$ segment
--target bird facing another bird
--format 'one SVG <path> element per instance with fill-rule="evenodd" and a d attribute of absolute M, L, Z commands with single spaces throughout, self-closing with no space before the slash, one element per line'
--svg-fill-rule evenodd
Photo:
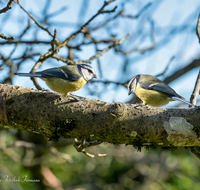
<path fill-rule="evenodd" d="M 91 66 L 84 64 L 79 64 L 75 65 L 70 65 L 54 68 L 44 70 L 39 72 L 33 73 L 14 73 L 19 76 L 32 77 L 38 77 L 45 81 L 49 88 L 59 93 L 64 93 L 68 95 L 71 92 L 76 91 L 83 87 L 87 82 L 93 78 L 97 78 L 93 68 Z M 183 97 L 176 93 L 173 89 L 163 82 L 157 78 L 153 76 L 149 75 L 144 75 L 140 74 L 135 76 L 129 81 L 128 86 L 129 94 L 133 93 L 143 101 L 143 105 L 162 106 L 167 104 L 171 101 L 177 100 L 187 104 L 191 106 L 196 106 L 186 101 Z"/>
<path fill-rule="evenodd" d="M 87 82 L 93 78 L 97 78 L 93 68 L 91 66 L 84 64 L 79 64 L 75 65 L 70 65 L 59 67 L 44 70 L 39 72 L 33 73 L 15 73 L 15 75 L 27 77 L 37 77 L 45 81 L 47 85 L 51 89 L 59 93 L 64 93 L 68 95 L 69 95 L 70 92 L 76 91 L 83 87 Z"/>
<path fill-rule="evenodd" d="M 128 86 L 129 93 L 128 94 L 129 96 L 132 92 L 133 93 L 143 101 L 143 105 L 162 106 L 167 104 L 171 101 L 173 101 L 177 100 L 187 104 L 191 106 L 193 106 L 198 107 L 194 105 L 185 100 L 183 97 L 176 93 L 173 89 L 163 82 L 157 78 L 153 76 L 149 75 L 144 75 L 140 74 L 135 76 L 129 81 Z"/>

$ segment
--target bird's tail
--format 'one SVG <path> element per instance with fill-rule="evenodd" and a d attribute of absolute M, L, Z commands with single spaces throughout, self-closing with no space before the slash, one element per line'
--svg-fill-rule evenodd
<path fill-rule="evenodd" d="M 27 77 L 42 77 L 42 74 L 36 73 L 14 73 L 15 75 Z"/>
<path fill-rule="evenodd" d="M 175 100 L 180 101 L 187 104 L 191 106 L 197 107 L 199 106 L 194 105 L 191 103 L 185 100 L 175 96 L 171 96 L 173 97 L 169 97 Z"/>

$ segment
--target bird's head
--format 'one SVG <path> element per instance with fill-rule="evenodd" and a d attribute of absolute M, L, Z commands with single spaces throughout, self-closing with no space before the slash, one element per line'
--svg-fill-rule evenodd
<path fill-rule="evenodd" d="M 97 77 L 94 70 L 90 65 L 82 64 L 77 64 L 77 67 L 81 75 L 83 76 L 86 81 L 88 81 L 92 79 L 93 78 L 97 78 Z"/>

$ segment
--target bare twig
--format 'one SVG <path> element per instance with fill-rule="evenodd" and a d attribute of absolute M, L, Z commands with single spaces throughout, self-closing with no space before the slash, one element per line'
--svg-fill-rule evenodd
<path fill-rule="evenodd" d="M 8 10 L 12 8 L 11 6 L 14 1 L 15 0 L 9 0 L 9 2 L 8 2 L 6 7 L 0 10 L 0 15 L 2 13 L 6 13 Z"/>
<path fill-rule="evenodd" d="M 91 63 L 91 61 L 95 59 L 96 58 L 97 58 L 102 55 L 110 49 L 118 45 L 119 45 L 127 39 L 130 35 L 129 33 L 127 36 L 126 36 L 122 39 L 114 42 L 113 44 L 106 48 L 101 51 L 95 55 L 93 56 L 88 60 L 80 60 L 75 62 L 76 64 L 83 63 Z"/>
<path fill-rule="evenodd" d="M 116 52 L 119 52 L 125 55 L 127 55 L 134 52 L 138 52 L 145 53 L 147 51 L 153 50 L 156 46 L 155 36 L 153 35 L 155 35 L 154 28 L 154 23 L 152 19 L 150 22 L 151 27 L 151 31 L 150 36 L 152 43 L 150 47 L 144 48 L 135 48 L 129 51 L 125 52 L 119 49 L 115 49 Z"/>
<path fill-rule="evenodd" d="M 126 88 L 127 88 L 127 84 L 126 83 L 130 82 L 128 81 L 124 83 L 113 81 L 109 81 L 95 80 L 94 81 L 92 80 L 87 83 L 97 83 L 95 82 L 100 83 L 102 83 L 106 85 L 106 84 L 110 84 L 121 85 L 125 87 Z"/>
<path fill-rule="evenodd" d="M 100 78 L 104 77 L 103 76 L 101 65 L 101 63 L 99 58 L 97 58 L 97 63 L 99 71 Z M 95 49 L 97 55 L 98 52 L 98 48 L 97 44 L 95 44 Z"/>
<path fill-rule="evenodd" d="M 54 35 L 50 32 L 48 28 L 44 28 L 30 13 L 21 5 L 20 0 L 17 0 L 17 2 L 21 9 L 25 11 L 23 12 L 26 12 L 33 21 L 43 30 L 49 32 L 47 33 L 53 37 Z"/>
<path fill-rule="evenodd" d="M 107 20 L 103 23 L 102 24 L 97 26 L 93 28 L 89 28 L 90 31 L 93 31 L 103 27 L 109 23 L 109 22 L 114 20 L 115 19 L 120 15 L 122 14 L 122 11 L 119 12 L 119 13 L 114 16 L 114 17 Z"/>
<path fill-rule="evenodd" d="M 14 37 L 8 37 L 3 34 L 0 34 L 0 38 L 7 40 L 14 40 Z M 7 43 L 7 42 L 6 41 L 6 43 Z"/>
<path fill-rule="evenodd" d="M 31 73 L 35 73 L 38 68 L 43 62 L 44 61 L 37 61 L 36 64 L 35 64 L 30 72 Z M 33 82 L 35 86 L 38 90 L 42 90 L 42 89 L 39 84 L 36 78 L 35 77 L 31 77 L 31 79 Z"/>
<path fill-rule="evenodd" d="M 64 47 L 67 43 L 68 44 L 69 41 L 74 39 L 79 33 L 84 33 L 85 30 L 92 20 L 94 20 L 94 18 L 95 18 L 99 15 L 101 14 L 115 12 L 115 11 L 117 7 L 118 6 L 113 7 L 115 8 L 111 10 L 104 10 L 105 7 L 114 1 L 116 0 L 111 0 L 107 2 L 106 0 L 104 3 L 104 4 L 94 16 L 91 16 L 93 17 L 89 19 L 79 30 L 74 33 L 63 42 Z"/>
<path fill-rule="evenodd" d="M 195 105 L 196 105 L 198 94 L 199 96 L 200 88 L 200 70 L 195 84 L 195 86 L 193 92 L 190 98 L 190 102 Z"/>
<path fill-rule="evenodd" d="M 174 60 L 175 56 L 171 57 L 171 58 L 167 64 L 167 65 L 163 72 L 157 75 L 156 76 L 156 77 L 163 76 L 164 76 L 168 69 L 172 61 Z"/>
<path fill-rule="evenodd" d="M 86 14 L 88 13 L 89 3 L 91 2 L 88 0 L 83 0 L 81 5 L 80 8 L 79 14 L 78 17 L 79 22 L 82 23 Z"/>
<path fill-rule="evenodd" d="M 135 15 L 126 15 L 120 14 L 121 17 L 125 17 L 133 19 L 137 19 L 146 9 L 152 5 L 152 3 L 150 2 L 148 3 Z"/>
<path fill-rule="evenodd" d="M 178 78 L 186 73 L 191 70 L 199 66 L 200 66 L 200 60 L 198 59 L 191 62 L 191 63 L 183 68 L 178 70 L 174 73 L 168 77 L 164 79 L 164 80 L 163 82 L 167 84 L 168 84 Z"/>
<path fill-rule="evenodd" d="M 46 16 L 49 18 L 54 17 L 60 14 L 61 14 L 68 9 L 67 6 L 63 6 L 65 7 L 61 7 L 58 11 L 57 9 L 56 11 L 51 13 Z M 47 2 L 48 4 L 50 3 L 48 2 Z"/>
<path fill-rule="evenodd" d="M 9 44 L 51 44 L 51 42 L 49 41 L 39 41 L 35 40 L 35 41 L 24 40 L 22 41 L 12 41 L 0 42 L 0 45 Z"/>
<path fill-rule="evenodd" d="M 200 160 L 200 151 L 196 149 L 199 147 L 191 147 L 190 149 L 193 154 L 197 156 L 197 158 L 199 158 Z"/>
<path fill-rule="evenodd" d="M 72 46 L 68 44 L 66 46 L 71 49 L 81 50 L 80 47 L 81 46 L 94 44 L 98 44 L 103 43 L 108 44 L 115 41 L 115 38 L 113 37 L 108 39 L 102 40 L 97 40 L 93 39 L 92 41 L 88 42 L 83 41 L 82 43 L 75 46 Z M 34 40 L 35 41 L 26 40 L 28 41 L 24 40 L 22 41 L 12 41 L 0 42 L 0 45 L 11 44 L 28 44 L 32 45 L 37 44 L 51 44 L 51 41 L 42 41 Z"/>
<path fill-rule="evenodd" d="M 55 28 L 54 33 L 53 40 L 51 42 L 52 50 L 55 51 L 54 45 L 56 44 L 56 40 L 57 30 Z"/>
<path fill-rule="evenodd" d="M 199 30 L 200 24 L 200 13 L 198 19 L 198 20 L 196 28 L 196 33 L 199 40 L 199 44 L 200 42 L 200 28 Z"/>
<path fill-rule="evenodd" d="M 55 54 L 51 57 L 57 59 L 59 61 L 60 60 L 70 65 L 72 65 L 77 64 L 72 60 L 67 58 L 61 57 L 63 56 L 55 55 Z"/>

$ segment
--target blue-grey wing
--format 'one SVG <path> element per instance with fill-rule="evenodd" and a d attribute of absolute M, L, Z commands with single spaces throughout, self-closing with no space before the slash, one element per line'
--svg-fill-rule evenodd
<path fill-rule="evenodd" d="M 139 82 L 140 86 L 145 89 L 158 91 L 161 92 L 168 94 L 170 96 L 176 96 L 182 99 L 184 99 L 183 97 L 179 95 L 170 87 L 166 84 L 164 83 L 160 83 L 148 84 L 143 82 Z"/>
<path fill-rule="evenodd" d="M 62 69 L 62 67 L 58 67 L 58 68 L 47 69 L 43 71 L 39 72 L 37 72 L 37 74 L 41 74 L 42 75 L 41 78 L 54 77 L 61 78 L 65 80 L 72 81 L 76 81 L 82 76 L 77 74 L 78 73 L 73 73 L 65 69 Z"/>

